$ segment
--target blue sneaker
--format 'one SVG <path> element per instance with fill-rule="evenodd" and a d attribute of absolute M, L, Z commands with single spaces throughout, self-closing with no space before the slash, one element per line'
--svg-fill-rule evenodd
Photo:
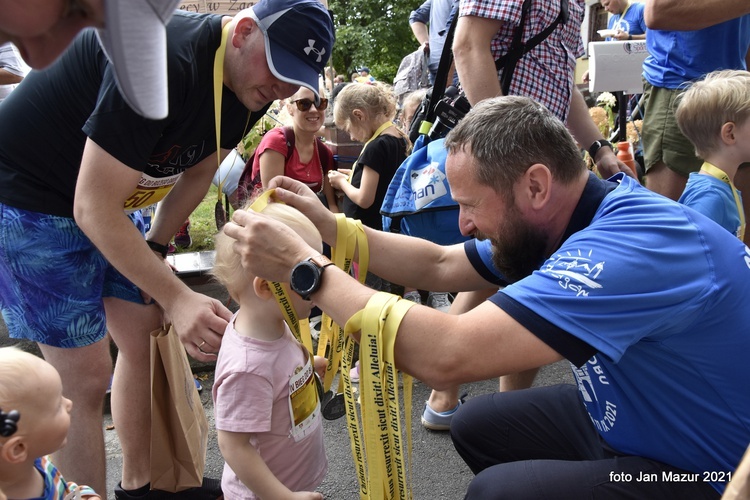
<path fill-rule="evenodd" d="M 465 394 L 460 397 L 456 406 L 452 409 L 442 412 L 435 412 L 430 406 L 428 402 L 425 402 L 425 409 L 421 418 L 421 422 L 424 427 L 430 430 L 437 431 L 445 431 L 450 429 L 450 424 L 453 416 L 460 406 L 463 404 L 466 394 Z"/>

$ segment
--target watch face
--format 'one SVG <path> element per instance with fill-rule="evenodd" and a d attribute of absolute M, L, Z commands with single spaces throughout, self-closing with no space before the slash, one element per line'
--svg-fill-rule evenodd
<path fill-rule="evenodd" d="M 315 265 L 309 262 L 302 262 L 294 268 L 291 278 L 291 283 L 292 289 L 306 299 L 313 290 L 318 281 L 319 275 L 319 270 Z"/>

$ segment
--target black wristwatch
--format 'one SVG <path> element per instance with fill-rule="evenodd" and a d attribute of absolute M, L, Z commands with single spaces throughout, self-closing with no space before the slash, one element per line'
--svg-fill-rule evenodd
<path fill-rule="evenodd" d="M 305 300 L 310 300 L 311 295 L 320 288 L 322 280 L 322 273 L 324 268 L 334 264 L 328 258 L 323 255 L 320 255 L 310 258 L 295 265 L 291 272 L 290 281 L 291 289 L 298 294 Z"/>
<path fill-rule="evenodd" d="M 603 147 L 609 147 L 614 153 L 614 148 L 608 140 L 605 139 L 601 139 L 596 141 L 589 147 L 588 152 L 591 159 L 595 161 L 596 156 L 599 150 Z"/>

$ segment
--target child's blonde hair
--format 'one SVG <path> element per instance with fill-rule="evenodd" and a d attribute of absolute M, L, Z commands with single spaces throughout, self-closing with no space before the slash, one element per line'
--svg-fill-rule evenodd
<path fill-rule="evenodd" d="M 409 130 L 412 121 L 416 113 L 427 94 L 427 89 L 418 89 L 408 93 L 403 98 L 401 106 L 400 115 L 402 123 L 402 128 L 405 130 Z M 405 123 L 407 111 L 411 111 L 409 118 L 409 123 Z"/>
<path fill-rule="evenodd" d="M 371 120 L 381 115 L 388 120 L 393 120 L 396 114 L 397 106 L 395 95 L 390 85 L 377 81 L 370 83 L 353 83 L 345 86 L 336 97 L 334 109 L 334 119 L 337 129 L 347 129 L 350 125 L 354 110 L 359 109 L 365 111 Z M 399 134 L 407 141 L 407 151 L 411 144 L 406 135 L 398 128 Z"/>
<path fill-rule="evenodd" d="M 29 394 L 27 382 L 37 373 L 41 363 L 47 363 L 43 359 L 15 347 L 11 346 L 0 348 L 0 408 L 5 412 L 15 409 L 19 410 L 24 406 L 24 402 L 28 403 Z"/>
<path fill-rule="evenodd" d="M 233 249 L 233 244 L 235 240 L 221 232 L 214 236 L 215 246 L 215 263 L 211 273 L 217 281 L 226 287 L 230 295 L 236 300 L 241 290 L 248 286 L 254 277 L 245 271 L 242 266 L 240 257 Z M 261 213 L 287 225 L 303 238 L 306 243 L 318 251 L 322 251 L 322 238 L 314 224 L 303 214 L 298 210 L 286 204 L 270 202 Z M 248 210 L 253 201 L 250 201 L 243 209 Z"/>
<path fill-rule="evenodd" d="M 683 135 L 691 141 L 697 155 L 704 158 L 714 152 L 720 145 L 720 132 L 723 125 L 728 122 L 732 122 L 739 126 L 744 124 L 750 115 L 750 72 L 739 70 L 722 70 L 710 73 L 703 79 L 693 83 L 680 95 L 675 115 L 677 123 Z"/>

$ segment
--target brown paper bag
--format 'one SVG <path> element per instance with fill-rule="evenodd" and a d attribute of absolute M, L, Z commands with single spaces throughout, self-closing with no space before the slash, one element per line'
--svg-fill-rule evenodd
<path fill-rule="evenodd" d="M 200 398 L 196 388 L 186 352 L 172 326 L 162 328 L 151 333 L 151 437 L 151 488 L 173 492 L 177 492 L 194 487 L 201 486 L 205 467 L 208 433 L 208 424 Z"/>

